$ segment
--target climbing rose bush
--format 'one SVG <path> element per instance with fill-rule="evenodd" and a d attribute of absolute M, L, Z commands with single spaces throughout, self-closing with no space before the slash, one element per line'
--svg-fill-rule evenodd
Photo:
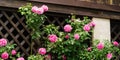
<path fill-rule="evenodd" d="M 20 58 L 20 53 L 18 52 L 14 49 L 16 45 L 17 44 L 11 44 L 6 40 L 8 39 L 2 38 L 0 40 L 0 53 L 1 57 L 0 55 L 0 60 L 16 60 L 19 56 Z"/>
<path fill-rule="evenodd" d="M 114 59 L 118 59 L 115 57 L 115 53 L 120 53 L 118 48 L 119 44 L 117 41 L 113 41 L 112 45 L 109 41 L 108 43 L 108 41 L 104 43 L 97 40 L 94 40 L 94 44 L 93 45 L 89 42 L 92 42 L 92 36 L 93 30 L 96 25 L 94 22 L 87 17 L 83 17 L 81 21 L 80 18 L 76 18 L 75 15 L 72 15 L 71 18 L 66 19 L 66 24 L 64 24 L 63 28 L 60 28 L 60 27 L 53 24 L 44 25 L 44 23 L 47 17 L 44 14 L 48 9 L 47 5 L 43 5 L 39 7 L 37 6 L 33 6 L 30 4 L 25 5 L 27 6 L 23 6 L 19 8 L 19 12 L 26 17 L 26 22 L 27 26 L 31 31 L 32 40 L 36 40 L 41 39 L 39 40 L 43 43 L 38 50 L 37 54 L 31 54 L 28 58 L 28 60 L 61 60 L 109 60 L 113 58 Z M 44 34 L 40 34 L 43 33 L 44 31 Z M 19 57 L 17 60 L 20 59 Z"/>

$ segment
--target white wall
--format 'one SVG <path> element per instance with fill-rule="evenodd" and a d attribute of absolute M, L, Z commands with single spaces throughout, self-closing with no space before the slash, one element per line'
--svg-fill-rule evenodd
<path fill-rule="evenodd" d="M 96 23 L 96 27 L 95 25 L 93 35 L 93 40 L 97 39 L 101 41 L 99 42 L 104 42 L 106 40 L 110 41 L 111 40 L 110 29 L 110 19 L 98 18 L 93 18 L 92 20 Z"/>

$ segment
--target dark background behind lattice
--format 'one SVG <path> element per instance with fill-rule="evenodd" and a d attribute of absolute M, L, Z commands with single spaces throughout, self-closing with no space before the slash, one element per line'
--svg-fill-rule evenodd
<path fill-rule="evenodd" d="M 111 20 L 111 40 L 114 41 L 120 42 L 120 21 L 118 20 Z"/>

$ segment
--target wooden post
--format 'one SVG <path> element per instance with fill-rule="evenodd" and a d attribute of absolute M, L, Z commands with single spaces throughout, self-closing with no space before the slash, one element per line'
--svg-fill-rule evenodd
<path fill-rule="evenodd" d="M 92 20 L 95 22 L 96 26 L 94 28 L 93 36 L 93 40 L 97 40 L 96 39 L 100 40 L 100 42 L 104 42 L 106 40 L 110 41 L 111 37 L 110 30 L 110 19 L 98 18 L 93 18 Z"/>

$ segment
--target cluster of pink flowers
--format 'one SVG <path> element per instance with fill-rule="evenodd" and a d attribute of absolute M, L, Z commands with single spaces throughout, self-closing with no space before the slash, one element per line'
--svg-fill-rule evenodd
<path fill-rule="evenodd" d="M 42 7 L 33 6 L 31 10 L 33 10 L 31 11 L 37 14 L 42 14 L 47 11 L 48 11 L 48 7 L 45 5 L 40 6 Z"/>
<path fill-rule="evenodd" d="M 104 44 L 100 42 L 100 44 L 99 42 L 97 46 L 96 46 L 98 50 L 102 50 L 104 48 Z M 110 60 L 112 57 L 112 53 L 108 53 L 106 56 L 108 60 L 109 59 Z M 118 46 L 120 44 L 116 41 L 114 41 L 113 44 L 114 46 Z M 92 51 L 92 47 L 88 47 L 87 50 L 88 51 Z"/>
<path fill-rule="evenodd" d="M 58 37 L 56 35 L 52 34 L 48 36 L 48 40 L 49 38 L 50 42 L 54 42 L 53 43 L 57 41 Z"/>
<path fill-rule="evenodd" d="M 3 38 L 1 38 L 0 41 L 0 47 L 3 47 L 7 45 L 7 39 Z M 5 51 L 6 52 L 4 52 L 1 54 L 1 58 L 5 60 L 9 58 L 9 53 Z M 11 53 L 12 55 L 16 55 L 17 54 L 16 50 L 12 50 Z M 17 60 L 24 60 L 24 58 L 20 59 L 22 58 L 18 58 Z"/>
<path fill-rule="evenodd" d="M 9 57 L 9 56 L 8 52 L 4 52 L 1 54 L 1 58 L 4 59 L 8 59 Z M 12 50 L 11 53 L 12 55 L 16 55 L 17 51 L 16 53 L 16 50 Z M 18 59 L 17 58 L 17 60 L 18 60 Z M 20 60 L 20 59 L 19 58 L 19 60 Z"/>
<path fill-rule="evenodd" d="M 92 26 L 93 28 L 96 24 L 92 21 L 88 24 L 84 25 L 83 29 L 88 32 L 89 32 Z"/>

